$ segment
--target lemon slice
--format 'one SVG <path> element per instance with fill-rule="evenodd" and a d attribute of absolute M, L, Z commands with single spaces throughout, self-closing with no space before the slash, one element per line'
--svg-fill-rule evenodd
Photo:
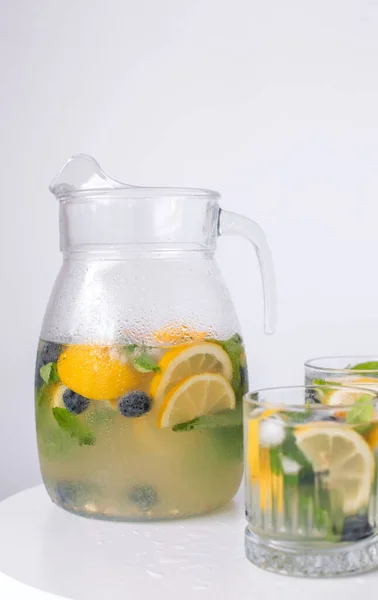
<path fill-rule="evenodd" d="M 353 392 L 350 390 L 343 390 L 341 389 L 332 391 L 325 395 L 322 402 L 330 406 L 344 406 L 354 404 L 361 396 L 363 392 L 359 391 Z M 347 386 L 354 387 L 360 387 L 372 390 L 378 392 L 378 378 L 360 377 L 350 377 L 337 380 L 337 381 Z"/>
<path fill-rule="evenodd" d="M 60 383 L 52 384 L 49 395 L 50 397 L 50 403 L 52 408 L 58 407 L 61 408 L 65 408 L 65 405 L 63 399 L 63 395 L 67 387 Z"/>
<path fill-rule="evenodd" d="M 353 392 L 349 390 L 336 390 L 338 391 L 333 391 L 325 395 L 322 400 L 322 403 L 331 406 L 346 406 L 354 404 L 357 400 L 361 397 L 362 393 L 361 391 Z"/>
<path fill-rule="evenodd" d="M 165 353 L 159 363 L 160 372 L 154 376 L 151 383 L 150 392 L 156 403 L 160 406 L 168 392 L 181 381 L 197 374 L 206 373 L 219 373 L 229 380 L 232 378 L 233 370 L 231 361 L 228 355 L 219 344 L 209 342 L 187 345 L 180 345 Z"/>
<path fill-rule="evenodd" d="M 168 324 L 160 330 L 155 330 L 153 334 L 157 343 L 164 345 L 172 345 L 180 343 L 187 343 L 204 341 L 208 333 L 204 331 L 197 331 L 184 324 L 172 322 Z"/>
<path fill-rule="evenodd" d="M 251 472 L 252 480 L 258 480 L 261 474 L 262 475 L 260 467 L 260 427 L 261 421 L 280 411 L 277 409 L 262 409 L 255 409 L 253 418 L 248 421 L 248 455 L 250 468 Z"/>
<path fill-rule="evenodd" d="M 158 420 L 158 424 L 159 428 L 172 427 L 180 423 L 184 423 L 202 415 L 209 414 L 214 414 L 229 409 L 234 409 L 236 401 L 234 392 L 228 380 L 223 375 L 212 373 L 204 373 L 197 375 L 193 375 L 173 388 L 167 395 L 160 409 Z"/>
<path fill-rule="evenodd" d="M 325 422 L 323 423 L 316 423 L 303 427 L 298 427 L 295 433 L 298 446 L 312 465 L 315 473 L 323 472 L 330 493 L 335 492 L 342 498 L 343 509 L 345 514 L 355 514 L 364 506 L 368 506 L 374 474 L 374 457 L 367 443 L 358 433 L 351 429 Z"/>

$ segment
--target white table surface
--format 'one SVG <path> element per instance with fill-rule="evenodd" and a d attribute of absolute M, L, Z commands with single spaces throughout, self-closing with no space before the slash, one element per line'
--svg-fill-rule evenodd
<path fill-rule="evenodd" d="M 264 572 L 251 565 L 244 557 L 243 534 L 245 524 L 241 497 L 225 509 L 204 517 L 160 523 L 117 523 L 96 521 L 72 515 L 52 505 L 42 485 L 15 495 L 0 503 L 0 598 L 24 600 L 67 598 L 75 600 L 137 600 L 150 598 L 154 600 L 230 600 L 264 599 L 291 600 L 299 596 L 305 600 L 351 600 L 362 596 L 373 598 L 378 594 L 378 572 L 353 578 L 314 580 L 296 579 Z"/>

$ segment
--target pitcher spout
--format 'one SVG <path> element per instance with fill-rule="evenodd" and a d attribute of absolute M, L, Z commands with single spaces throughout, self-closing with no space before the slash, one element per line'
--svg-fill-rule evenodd
<path fill-rule="evenodd" d="M 49 189 L 58 199 L 83 191 L 108 190 L 120 189 L 134 187 L 129 185 L 108 177 L 94 158 L 86 154 L 77 154 L 69 158 L 63 166 L 50 184 Z"/>

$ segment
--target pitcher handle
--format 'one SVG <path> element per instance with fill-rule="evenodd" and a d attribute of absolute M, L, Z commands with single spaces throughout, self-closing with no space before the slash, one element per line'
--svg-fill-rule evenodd
<path fill-rule="evenodd" d="M 264 233 L 260 226 L 257 223 L 246 217 L 226 210 L 220 209 L 218 227 L 218 235 L 238 235 L 246 238 L 255 246 L 261 273 L 264 297 L 264 328 L 266 334 L 273 334 L 276 328 L 276 281 L 273 261 L 271 251 Z"/>

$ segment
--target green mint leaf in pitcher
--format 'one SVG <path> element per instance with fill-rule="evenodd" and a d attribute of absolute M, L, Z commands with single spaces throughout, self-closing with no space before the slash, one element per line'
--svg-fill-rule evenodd
<path fill-rule="evenodd" d="M 136 349 L 137 351 L 138 345 L 136 344 L 128 344 L 124 346 L 123 345 L 124 350 L 128 353 L 131 354 L 135 352 Z"/>
<path fill-rule="evenodd" d="M 160 372 L 160 368 L 154 360 L 145 352 L 144 352 L 133 359 L 134 366 L 139 372 L 144 373 L 154 372 L 158 373 Z"/>
<path fill-rule="evenodd" d="M 48 384 L 49 383 L 56 383 L 60 381 L 59 376 L 57 372 L 57 367 L 56 363 L 52 362 L 50 362 L 40 368 L 40 375 L 43 381 Z"/>
<path fill-rule="evenodd" d="M 46 386 L 44 385 L 43 384 L 36 395 L 36 406 L 39 407 L 43 405 L 46 401 Z"/>
<path fill-rule="evenodd" d="M 230 410 L 212 415 L 204 415 L 187 422 L 178 424 L 173 427 L 173 431 L 180 432 L 184 431 L 199 430 L 239 426 L 242 424 L 242 414 L 241 410 Z"/>
<path fill-rule="evenodd" d="M 86 445 L 91 446 L 95 444 L 96 440 L 95 435 L 72 414 L 65 408 L 56 407 L 52 409 L 53 415 L 59 427 L 68 433 L 71 437 L 76 439 L 80 445 Z"/>
<path fill-rule="evenodd" d="M 222 427 L 212 429 L 210 434 L 212 442 L 212 447 L 218 459 L 227 460 L 242 460 L 243 454 L 243 428 L 241 424 L 240 426 Z"/>
<path fill-rule="evenodd" d="M 211 340 L 220 345 L 227 353 L 231 361 L 233 370 L 233 375 L 232 379 L 231 384 L 237 396 L 238 401 L 243 392 L 241 390 L 241 372 L 243 347 L 241 338 L 239 334 L 232 335 L 232 337 L 225 341 L 215 340 Z"/>

